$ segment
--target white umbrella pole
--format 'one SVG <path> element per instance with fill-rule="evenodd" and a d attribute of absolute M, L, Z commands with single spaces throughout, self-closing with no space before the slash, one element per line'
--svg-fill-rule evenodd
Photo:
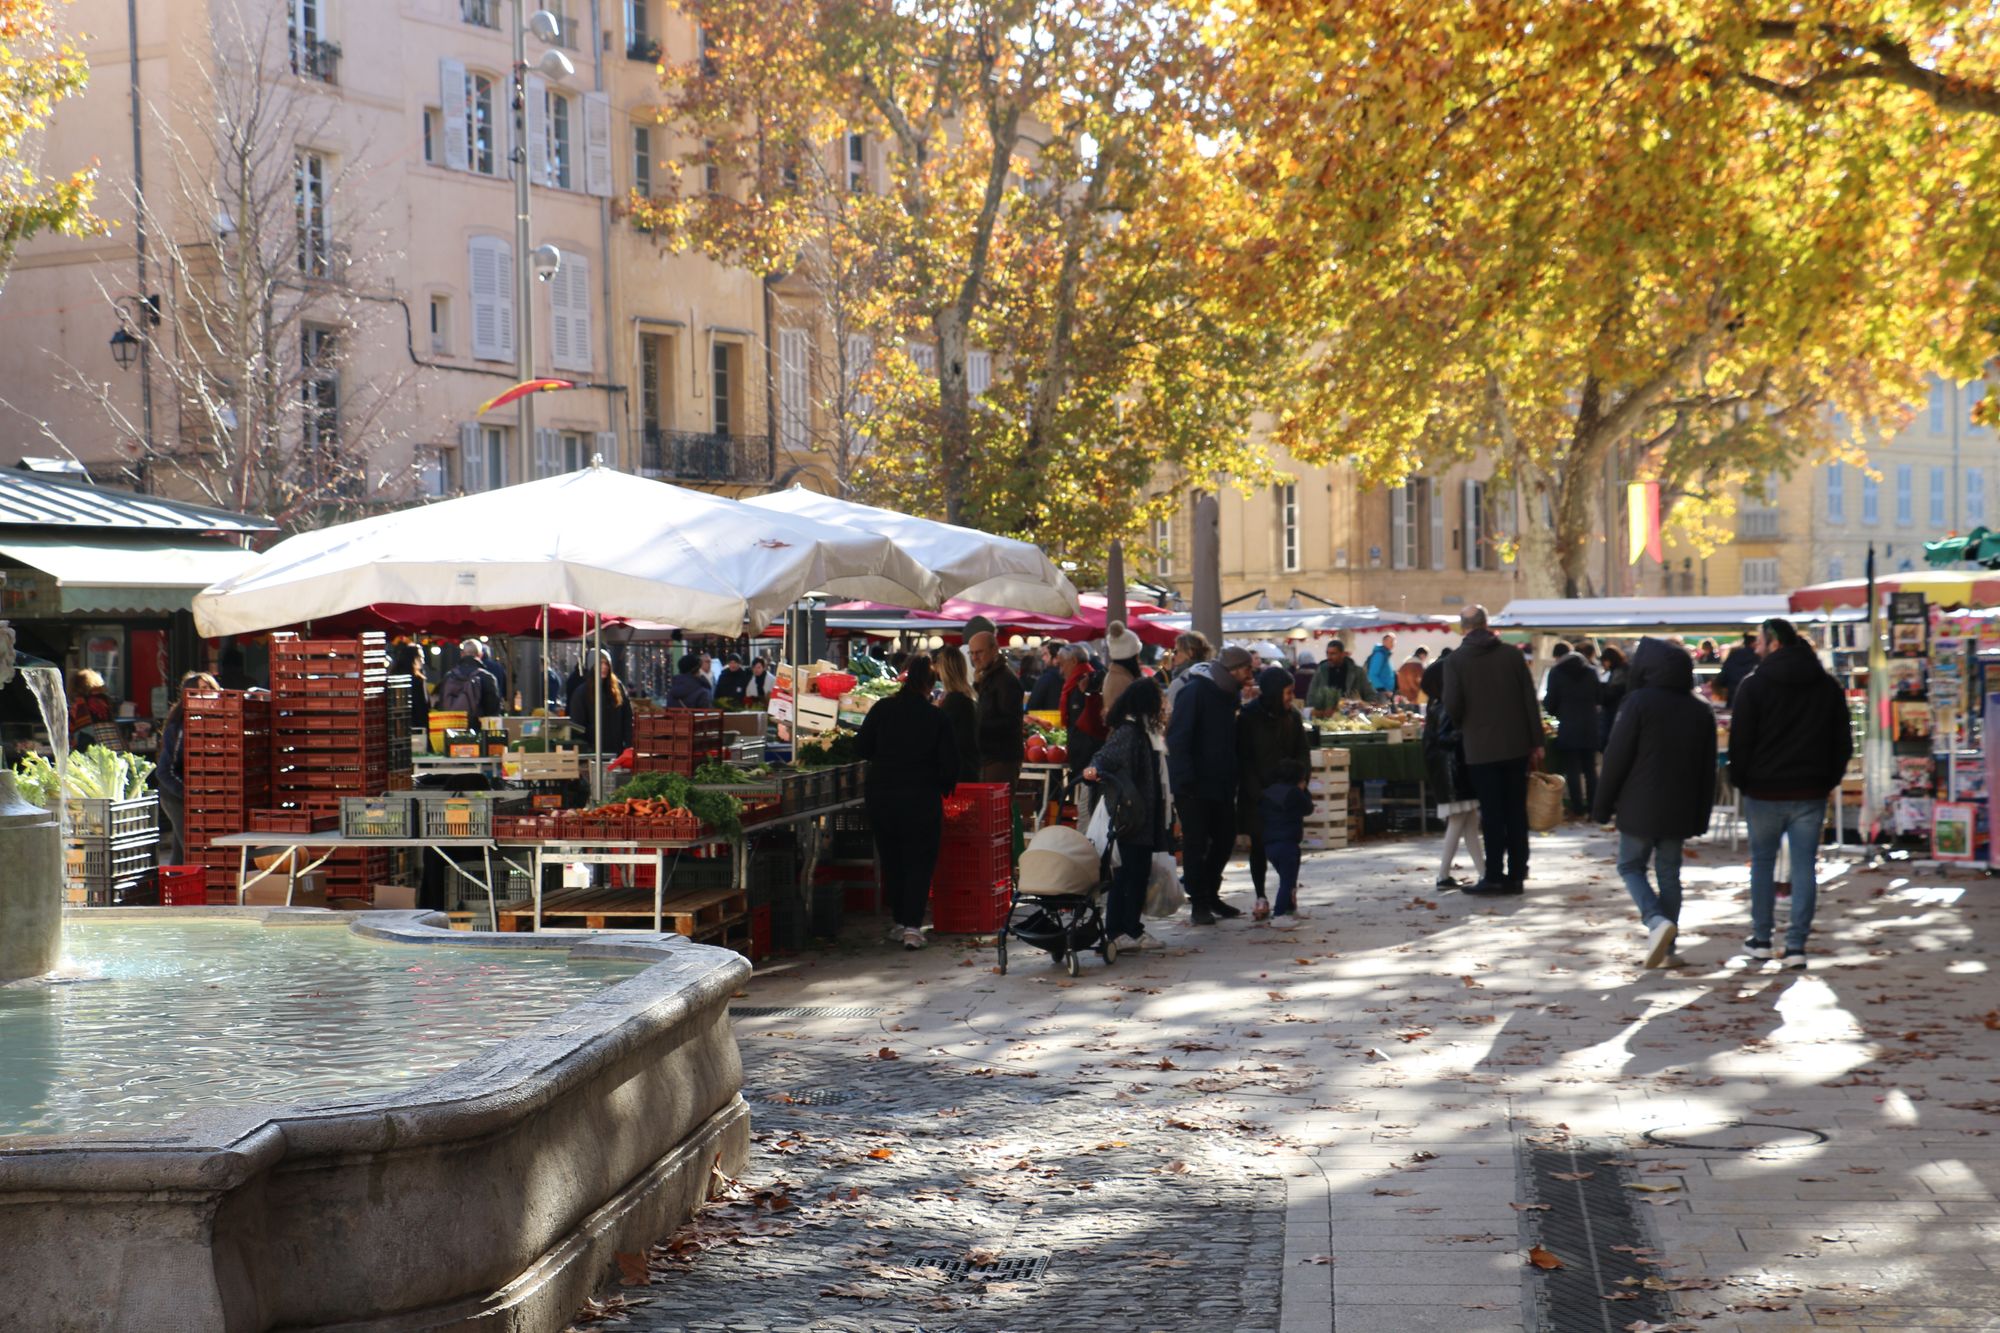
<path fill-rule="evenodd" d="M 549 607 L 545 604 L 542 619 L 542 640 L 540 666 L 544 699 L 544 712 L 546 716 L 553 717 L 553 702 L 549 695 L 548 684 L 550 665 Z M 549 733 L 545 723 L 545 734 Z"/>
<path fill-rule="evenodd" d="M 601 664 L 603 660 L 602 631 L 603 613 L 598 611 L 595 620 L 595 651 L 591 659 L 590 677 L 593 685 L 593 758 L 592 775 L 593 805 L 603 801 L 603 775 L 602 758 L 604 721 L 602 711 L 603 700 Z"/>

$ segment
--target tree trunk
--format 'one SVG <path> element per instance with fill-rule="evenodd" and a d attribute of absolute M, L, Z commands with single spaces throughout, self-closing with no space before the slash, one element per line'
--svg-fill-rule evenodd
<path fill-rule="evenodd" d="M 967 471 L 971 455 L 969 398 L 966 371 L 968 346 L 966 301 L 940 310 L 934 320 L 937 343 L 938 374 L 940 397 L 940 478 L 945 506 L 945 521 L 955 524 L 966 524 Z"/>

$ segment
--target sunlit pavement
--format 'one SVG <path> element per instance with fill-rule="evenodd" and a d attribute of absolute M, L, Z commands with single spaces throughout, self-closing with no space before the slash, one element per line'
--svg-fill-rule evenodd
<path fill-rule="evenodd" d="M 995 975 L 993 950 L 947 939 L 916 955 L 866 943 L 761 971 L 739 1005 L 872 1007 L 864 1016 L 743 1018 L 745 1069 L 763 1134 L 738 1198 L 709 1218 L 710 1240 L 656 1251 L 650 1278 L 605 1293 L 640 1300 L 626 1326 L 654 1329 L 1104 1328 L 1108 1311 L 1079 1294 L 1112 1292 L 1119 1327 L 1383 1330 L 1937 1328 L 2000 1328 L 2000 1204 L 2000 1067 L 2000 989 L 1988 965 L 1996 881 L 1937 868 L 1860 869 L 1851 853 L 1828 856 L 1808 973 L 1748 960 L 1745 853 L 1714 842 L 1691 848 L 1678 970 L 1642 970 L 1643 935 L 1610 863 L 1610 837 L 1577 828 L 1537 838 L 1528 894 L 1490 901 L 1434 889 L 1435 840 L 1386 842 L 1308 857 L 1298 925 L 1155 923 L 1164 952 L 1085 962 L 1079 979 L 1017 947 L 1008 976 Z M 1592 1211 L 1546 1174 L 1556 1153 L 1600 1163 L 1625 1222 Z M 1044 1267 L 1019 1281 L 948 1281 L 930 1260 L 969 1256 L 974 1278 L 1019 1276 L 981 1265 L 1046 1255 Z M 844 1112 L 783 1103 L 802 1080 L 868 1094 Z M 826 1201 L 875 1166 L 885 1188 Z M 770 1215 L 773 1184 L 802 1224 Z M 1218 1221 L 1213 1245 L 1200 1228 L 1203 1203 Z M 928 1174 L 896 1183 L 901 1156 Z M 1250 904 L 1240 863 L 1230 896 Z"/>

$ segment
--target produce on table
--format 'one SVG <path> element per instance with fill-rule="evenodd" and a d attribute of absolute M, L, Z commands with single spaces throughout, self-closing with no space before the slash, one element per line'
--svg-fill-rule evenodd
<path fill-rule="evenodd" d="M 114 801 L 136 800 L 148 795 L 147 780 L 156 765 L 142 756 L 94 745 L 69 755 L 62 788 L 68 799 L 108 799 Z M 16 768 L 17 787 L 24 799 L 43 808 L 54 808 L 58 778 L 56 767 L 43 755 L 27 755 Z"/>
<path fill-rule="evenodd" d="M 697 767 L 692 777 L 693 783 L 711 785 L 737 785 L 757 782 L 769 776 L 773 770 L 768 764 L 742 765 L 709 761 Z"/>
<path fill-rule="evenodd" d="M 699 786 L 686 776 L 657 772 L 646 772 L 634 776 L 619 792 L 617 800 L 598 807 L 612 815 L 638 815 L 643 817 L 673 809 L 686 810 L 708 825 L 731 837 L 741 831 L 742 802 L 732 795 Z"/>
<path fill-rule="evenodd" d="M 794 763 L 797 768 L 804 770 L 861 762 L 856 747 L 856 734 L 846 729 L 836 729 L 821 736 L 796 741 L 794 747 Z"/>

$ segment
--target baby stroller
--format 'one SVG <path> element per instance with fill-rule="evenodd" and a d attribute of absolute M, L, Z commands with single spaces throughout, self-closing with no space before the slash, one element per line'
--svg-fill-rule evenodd
<path fill-rule="evenodd" d="M 1102 907 L 1108 887 L 1108 868 L 1097 850 L 1083 834 L 1067 826 L 1049 826 L 1036 833 L 1021 857 L 1018 881 L 996 943 L 998 970 L 1004 976 L 1008 967 L 1009 935 L 1032 947 L 1046 951 L 1073 976 L 1079 975 L 1081 951 L 1095 949 L 1108 965 L 1117 959 L 1117 943 L 1106 928 Z"/>

